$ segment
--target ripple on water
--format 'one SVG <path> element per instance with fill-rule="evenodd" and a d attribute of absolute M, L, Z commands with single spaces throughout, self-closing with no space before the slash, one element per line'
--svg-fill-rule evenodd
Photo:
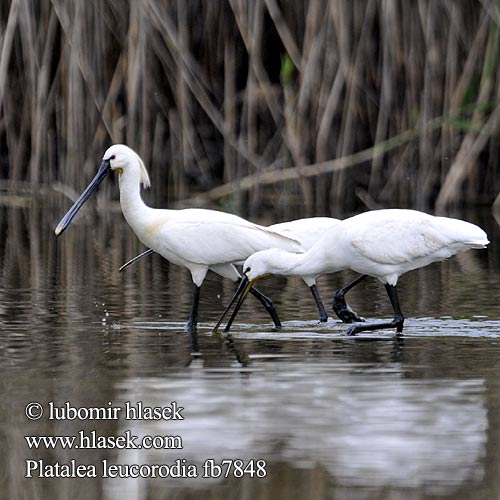
<path fill-rule="evenodd" d="M 230 334 L 236 338 L 269 338 L 285 340 L 295 340 L 307 338 L 333 338 L 344 337 L 354 339 L 392 339 L 395 331 L 388 329 L 372 332 L 363 332 L 353 337 L 349 337 L 344 333 L 349 326 L 330 318 L 326 324 L 311 320 L 303 321 L 299 320 L 285 321 L 281 329 L 275 329 L 271 323 L 235 323 L 232 327 Z M 409 318 L 405 320 L 403 336 L 407 338 L 414 337 L 475 337 L 496 338 L 500 337 L 500 321 L 488 319 L 482 316 L 472 318 L 454 319 L 449 317 L 431 318 Z M 183 331 L 185 323 L 168 321 L 116 323 L 114 328 L 126 328 L 142 330 L 174 331 Z M 205 334 L 211 332 L 214 325 L 207 323 L 200 323 L 198 328 L 199 332 Z"/>

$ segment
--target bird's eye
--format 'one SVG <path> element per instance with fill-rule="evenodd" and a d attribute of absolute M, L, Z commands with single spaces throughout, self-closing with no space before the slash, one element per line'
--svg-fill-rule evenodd
<path fill-rule="evenodd" d="M 252 270 L 250 269 L 252 268 L 248 267 L 244 270 L 244 274 L 246 274 L 250 272 Z"/>
<path fill-rule="evenodd" d="M 109 160 L 113 160 L 117 157 L 114 155 L 113 155 L 109 158 Z"/>

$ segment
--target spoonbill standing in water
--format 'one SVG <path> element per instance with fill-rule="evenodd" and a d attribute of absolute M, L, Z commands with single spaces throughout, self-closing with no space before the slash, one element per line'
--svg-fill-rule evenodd
<path fill-rule="evenodd" d="M 399 276 L 407 272 L 450 257 L 459 252 L 483 248 L 489 243 L 486 233 L 476 225 L 457 219 L 433 216 L 415 210 L 386 209 L 367 212 L 341 221 L 306 252 L 300 254 L 280 249 L 272 249 L 261 251 L 249 257 L 243 265 L 244 276 L 236 293 L 218 323 L 216 330 L 234 301 L 239 299 L 225 329 L 228 331 L 246 296 L 256 281 L 268 274 L 310 276 L 350 269 L 362 275 L 341 291 L 341 295 L 368 276 L 376 277 L 385 287 L 394 311 L 394 319 L 389 322 L 352 325 L 347 331 L 347 335 L 386 328 L 396 328 L 397 333 L 402 333 L 404 320 L 399 303 L 396 286 Z"/>
<path fill-rule="evenodd" d="M 265 249 L 278 248 L 289 251 L 302 251 L 300 244 L 294 240 L 234 215 L 218 211 L 201 209 L 170 210 L 149 208 L 143 201 L 140 192 L 141 182 L 146 189 L 150 184 L 148 173 L 140 157 L 130 147 L 116 143 L 105 152 L 100 168 L 92 181 L 59 223 L 55 230 L 55 235 L 61 235 L 81 207 L 110 171 L 117 171 L 119 175 L 120 203 L 125 219 L 142 243 L 155 251 L 174 264 L 185 267 L 190 271 L 193 283 L 193 298 L 190 316 L 185 329 L 191 331 L 195 329 L 197 324 L 200 289 L 208 270 L 236 282 L 242 279 L 234 265 L 244 261 L 248 256 Z M 255 296 L 259 299 L 271 316 L 276 326 L 281 326 L 278 317 L 271 300 L 258 291 Z"/>
<path fill-rule="evenodd" d="M 294 220 L 287 222 L 278 223 L 267 227 L 268 229 L 298 241 L 305 250 L 310 248 L 329 230 L 336 226 L 339 221 L 338 219 L 327 217 L 314 217 Z M 364 321 L 346 303 L 343 295 L 337 294 L 333 309 L 343 322 Z M 327 322 L 328 315 L 319 295 L 316 284 L 316 277 L 306 276 L 301 276 L 311 291 L 317 307 L 320 316 L 319 322 Z M 153 249 L 148 249 L 130 260 L 120 267 L 120 272 L 144 257 L 153 253 Z"/>

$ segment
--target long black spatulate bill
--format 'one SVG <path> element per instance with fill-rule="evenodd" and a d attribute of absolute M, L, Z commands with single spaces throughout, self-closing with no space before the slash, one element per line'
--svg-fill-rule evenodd
<path fill-rule="evenodd" d="M 250 280 L 244 275 L 241 279 L 238 287 L 230 302 L 219 319 L 216 325 L 213 330 L 213 333 L 218 333 L 220 327 L 226 315 L 232 306 L 240 296 L 244 292 L 248 285 Z"/>
<path fill-rule="evenodd" d="M 97 188 L 104 178 L 109 173 L 111 169 L 109 160 L 103 160 L 97 174 L 77 200 L 61 220 L 55 229 L 56 236 L 58 236 L 66 229 L 81 207 Z"/>

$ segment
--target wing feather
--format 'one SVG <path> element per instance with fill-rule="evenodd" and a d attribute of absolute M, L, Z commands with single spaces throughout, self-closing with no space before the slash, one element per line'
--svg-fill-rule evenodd
<path fill-rule="evenodd" d="M 211 265 L 240 262 L 245 260 L 248 256 L 258 251 L 274 247 L 296 252 L 302 250 L 298 242 L 290 238 L 236 216 L 222 212 L 196 209 L 178 211 L 175 218 L 164 218 L 152 224 L 151 247 L 158 251 L 165 250 L 177 255 L 184 260 L 199 264 Z"/>
<path fill-rule="evenodd" d="M 396 265 L 414 261 L 443 251 L 443 259 L 455 253 L 449 251 L 450 240 L 432 224 L 432 220 L 425 218 L 418 218 L 406 220 L 386 218 L 381 220 L 374 220 L 362 227 L 357 226 L 350 242 L 354 251 L 371 260 L 381 264 Z"/>

